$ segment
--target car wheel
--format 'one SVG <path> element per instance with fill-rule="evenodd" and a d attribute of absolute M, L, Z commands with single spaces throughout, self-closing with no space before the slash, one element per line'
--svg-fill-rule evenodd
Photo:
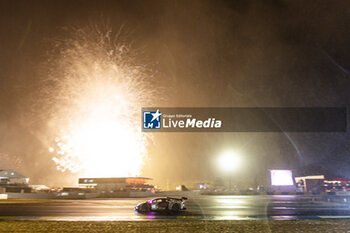
<path fill-rule="evenodd" d="M 172 211 L 178 212 L 179 210 L 180 212 L 180 205 L 176 203 L 172 206 Z"/>
<path fill-rule="evenodd" d="M 140 208 L 140 212 L 150 212 L 151 210 L 151 208 L 149 204 L 147 203 L 145 203 L 141 205 Z"/>

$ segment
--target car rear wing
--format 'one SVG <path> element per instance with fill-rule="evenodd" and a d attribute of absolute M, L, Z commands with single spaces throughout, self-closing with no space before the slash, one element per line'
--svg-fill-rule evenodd
<path fill-rule="evenodd" d="M 183 201 L 189 199 L 186 197 L 177 198 L 169 197 L 165 197 L 168 199 L 179 200 Z"/>

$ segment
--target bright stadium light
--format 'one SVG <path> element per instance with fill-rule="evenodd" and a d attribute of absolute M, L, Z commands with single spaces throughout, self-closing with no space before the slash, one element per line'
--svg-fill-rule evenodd
<path fill-rule="evenodd" d="M 238 169 L 242 162 L 240 155 L 235 151 L 226 151 L 226 152 L 222 154 L 219 158 L 218 162 L 220 169 L 221 169 L 226 172 L 231 172 Z"/>

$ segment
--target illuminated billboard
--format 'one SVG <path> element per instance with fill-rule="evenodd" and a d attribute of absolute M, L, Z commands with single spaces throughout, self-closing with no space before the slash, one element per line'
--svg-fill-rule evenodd
<path fill-rule="evenodd" d="M 292 170 L 270 170 L 271 180 L 271 185 L 279 186 L 283 186 L 294 185 L 293 179 Z"/>

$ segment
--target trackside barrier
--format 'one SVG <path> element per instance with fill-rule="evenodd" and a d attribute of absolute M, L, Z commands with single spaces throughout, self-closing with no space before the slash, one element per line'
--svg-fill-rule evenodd
<path fill-rule="evenodd" d="M 200 194 L 205 195 L 297 195 L 314 196 L 312 195 L 321 196 L 346 196 L 350 198 L 350 192 L 348 193 L 340 193 L 342 194 L 331 192 L 285 192 L 275 192 L 271 191 L 265 192 L 267 191 L 262 192 L 244 191 L 237 192 L 239 191 L 231 192 L 222 192 L 206 191 L 208 192 L 203 192 Z"/>

